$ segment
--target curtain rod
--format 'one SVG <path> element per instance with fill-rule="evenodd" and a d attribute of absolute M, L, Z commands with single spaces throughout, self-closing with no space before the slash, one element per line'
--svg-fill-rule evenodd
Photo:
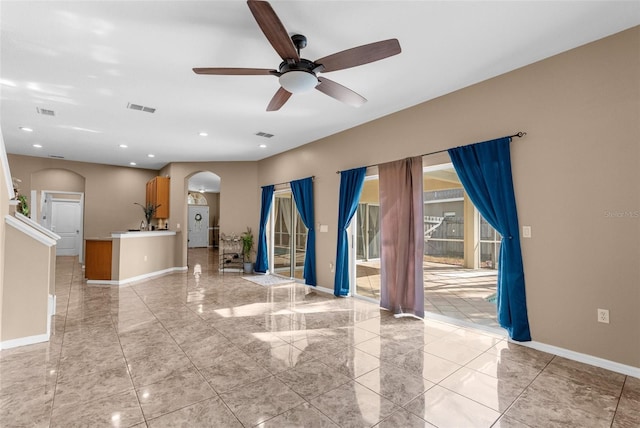
<path fill-rule="evenodd" d="M 527 133 L 522 131 L 520 131 L 515 134 L 509 136 L 503 137 L 506 138 L 511 138 L 516 137 L 521 138 L 527 135 Z M 440 150 L 427 153 L 418 156 L 422 157 L 446 152 L 450 149 L 442 149 L 444 150 Z M 369 165 L 365 166 L 365 168 L 374 167 L 372 166 L 377 166 L 380 164 L 372 164 L 374 165 Z M 336 171 L 336 174 L 339 174 L 343 171 Z"/>
<path fill-rule="evenodd" d="M 298 181 L 296 180 L 290 180 L 290 181 L 279 183 L 277 183 L 273 184 L 274 187 L 277 186 L 288 184 L 292 181 Z M 311 178 L 313 182 L 315 180 L 315 176 L 312 176 L 303 178 L 301 179 L 310 178 Z M 260 186 L 263 187 L 265 186 Z M 300 178 L 299 180 L 301 180 Z"/>

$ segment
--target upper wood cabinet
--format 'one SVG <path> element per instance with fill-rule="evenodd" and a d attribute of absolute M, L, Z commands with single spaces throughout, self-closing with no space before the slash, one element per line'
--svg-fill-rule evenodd
<path fill-rule="evenodd" d="M 166 177 L 158 176 L 147 182 L 146 188 L 146 204 L 160 205 L 157 209 L 153 217 L 155 219 L 165 219 L 169 218 L 169 210 L 170 178 Z"/>

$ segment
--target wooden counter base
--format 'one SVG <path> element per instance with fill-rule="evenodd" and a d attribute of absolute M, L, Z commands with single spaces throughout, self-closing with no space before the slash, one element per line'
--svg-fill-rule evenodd
<path fill-rule="evenodd" d="M 100 240 L 86 239 L 85 258 L 85 277 L 90 280 L 111 280 L 112 264 L 112 243 L 111 239 L 104 239 Z"/>

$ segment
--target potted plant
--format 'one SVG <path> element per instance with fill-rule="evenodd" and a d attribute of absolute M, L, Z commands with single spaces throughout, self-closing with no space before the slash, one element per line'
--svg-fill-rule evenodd
<path fill-rule="evenodd" d="M 20 194 L 20 191 L 18 187 L 22 180 L 18 179 L 19 178 L 12 177 L 12 182 L 15 196 L 14 199 L 18 201 L 16 212 L 29 217 L 30 212 L 28 203 L 27 199 L 25 195 Z"/>
<path fill-rule="evenodd" d="M 145 217 L 146 221 L 146 228 L 151 231 L 151 221 L 155 212 L 156 212 L 157 208 L 161 206 L 159 203 L 159 205 L 155 205 L 151 203 L 147 204 L 146 206 L 139 203 L 135 203 L 133 204 L 141 206 L 144 212 Z"/>
<path fill-rule="evenodd" d="M 253 249 L 253 236 L 251 228 L 247 227 L 247 230 L 241 235 L 243 256 L 244 264 L 244 273 L 252 273 L 253 269 L 253 264 L 251 260 L 251 257 Z"/>

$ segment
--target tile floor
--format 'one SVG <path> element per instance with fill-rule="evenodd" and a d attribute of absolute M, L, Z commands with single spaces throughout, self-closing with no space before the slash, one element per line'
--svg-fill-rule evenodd
<path fill-rule="evenodd" d="M 57 259 L 57 309 L 51 342 L 0 351 L 0 427 L 34 426 L 71 427 L 119 426 L 124 427 L 445 427 L 619 427 L 640 427 L 640 380 L 509 343 L 502 336 L 431 320 L 397 319 L 367 302 L 316 293 L 296 284 L 264 287 L 242 279 L 240 275 L 220 275 L 212 251 L 191 250 L 190 265 L 201 264 L 202 274 L 196 277 L 192 272 L 174 274 L 126 287 L 86 287 L 80 266 L 67 256 Z"/>

